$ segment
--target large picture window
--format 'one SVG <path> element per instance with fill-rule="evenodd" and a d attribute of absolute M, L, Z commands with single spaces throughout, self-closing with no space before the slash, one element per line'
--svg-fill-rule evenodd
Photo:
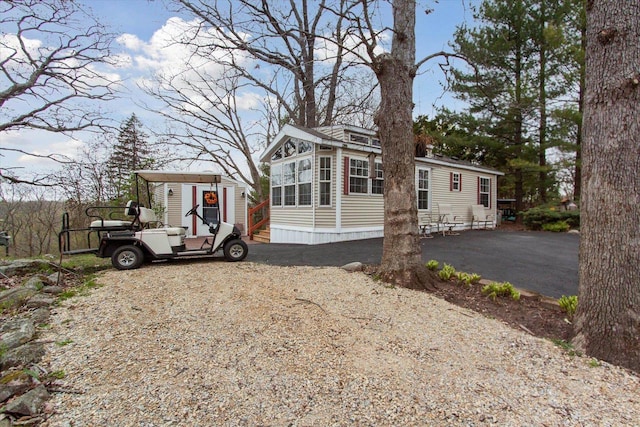
<path fill-rule="evenodd" d="M 478 182 L 478 204 L 480 204 L 487 208 L 490 208 L 491 182 L 490 178 L 479 177 Z"/>
<path fill-rule="evenodd" d="M 429 169 L 418 169 L 417 184 L 418 209 L 427 210 L 429 209 Z"/>
<path fill-rule="evenodd" d="M 312 182 L 313 178 L 313 170 L 312 159 L 309 155 L 300 159 L 299 154 L 293 150 L 297 147 L 298 150 L 305 152 L 313 151 L 313 144 L 298 141 L 296 146 L 296 141 L 289 140 L 284 145 L 283 153 L 285 158 L 294 156 L 297 159 L 289 159 L 282 163 L 279 162 L 271 165 L 271 205 L 275 207 L 278 206 L 311 206 L 313 198 Z"/>
<path fill-rule="evenodd" d="M 368 161 L 364 160 L 356 159 L 350 159 L 349 189 L 349 193 L 353 193 L 368 194 L 368 170 L 369 166 Z"/>
<path fill-rule="evenodd" d="M 319 206 L 331 206 L 331 157 L 319 157 L 319 170 L 318 174 L 319 182 Z"/>

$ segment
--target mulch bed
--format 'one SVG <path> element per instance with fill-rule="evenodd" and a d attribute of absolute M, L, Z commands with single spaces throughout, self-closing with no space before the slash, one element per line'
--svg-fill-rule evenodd
<path fill-rule="evenodd" d="M 482 285 L 476 284 L 468 288 L 453 282 L 446 282 L 442 281 L 437 284 L 438 289 L 431 293 L 455 305 L 473 310 L 486 316 L 500 320 L 517 329 L 523 330 L 533 335 L 544 338 L 569 341 L 573 336 L 573 326 L 566 319 L 567 315 L 556 306 L 544 301 L 543 297 L 522 295 L 518 302 L 509 298 L 498 298 L 494 301 L 481 293 Z"/>

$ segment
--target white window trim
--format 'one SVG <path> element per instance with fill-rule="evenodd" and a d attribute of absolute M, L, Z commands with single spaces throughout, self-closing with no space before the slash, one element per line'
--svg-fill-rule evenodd
<path fill-rule="evenodd" d="M 313 208 L 314 202 L 315 169 L 313 151 L 309 152 L 306 152 L 305 155 L 298 155 L 280 159 L 276 162 L 271 162 L 271 167 L 277 166 L 281 166 L 281 184 L 277 187 L 281 188 L 281 205 L 273 205 L 272 200 L 270 203 L 271 207 L 287 209 L 300 207 L 303 208 Z M 308 182 L 299 182 L 298 176 L 299 170 L 298 166 L 300 161 L 304 160 L 308 158 L 311 163 L 311 180 Z M 311 183 L 311 204 L 299 205 L 299 185 Z M 294 183 L 289 184 L 285 184 L 284 179 L 284 164 L 294 163 Z M 295 204 L 285 205 L 285 187 L 294 185 L 295 191 Z M 271 179 L 270 180 L 270 199 L 272 196 L 273 187 Z"/>
<path fill-rule="evenodd" d="M 318 207 L 329 208 L 333 206 L 332 198 L 333 194 L 332 186 L 334 173 L 333 156 L 318 156 L 318 167 L 317 176 L 318 184 L 317 182 L 318 194 Z M 321 204 L 321 194 L 320 185 L 323 183 L 329 183 L 329 204 Z M 329 163 L 329 180 L 323 180 L 319 177 L 322 170 L 321 164 L 323 159 L 328 159 Z M 316 178 L 316 176 L 313 177 Z"/>
<path fill-rule="evenodd" d="M 283 192 L 284 194 L 282 179 L 283 179 L 282 172 L 282 162 L 278 161 L 275 165 L 272 162 L 271 167 L 271 173 L 269 182 L 270 184 L 270 190 L 269 194 L 271 207 L 282 207 L 284 202 L 283 197 Z M 280 184 L 274 187 L 273 182 L 273 172 L 274 166 L 280 167 Z M 273 204 L 273 189 L 276 187 L 281 189 L 280 200 L 280 204 L 276 205 Z"/>
<path fill-rule="evenodd" d="M 488 206 L 485 206 L 486 210 L 492 208 L 492 202 L 491 198 L 492 192 L 492 181 L 491 177 L 483 176 L 479 176 L 478 183 L 478 195 L 485 194 L 487 194 Z M 488 188 L 489 186 L 488 192 L 483 192 L 481 191 L 482 185 L 481 180 L 487 180 L 488 182 Z M 480 202 L 480 200 L 477 201 Z"/>
<path fill-rule="evenodd" d="M 461 192 L 461 173 L 459 172 L 451 172 L 452 176 L 451 191 L 454 192 Z M 455 177 L 457 177 L 459 181 L 455 181 Z M 457 188 L 455 188 L 456 183 L 457 184 Z"/>
<path fill-rule="evenodd" d="M 372 196 L 383 197 L 384 189 L 382 193 L 373 193 L 372 190 L 373 187 L 372 180 L 377 178 L 371 178 L 369 174 L 370 164 L 369 166 L 370 161 L 368 157 L 356 156 L 349 156 L 349 181 L 348 186 L 349 190 L 348 195 L 351 196 Z M 352 177 L 363 178 L 367 179 L 367 191 L 362 193 L 358 192 L 352 192 L 351 189 L 350 180 Z M 367 162 L 366 172 L 366 176 L 359 175 L 355 176 L 351 174 L 351 160 L 358 160 L 362 161 Z M 382 161 L 374 161 L 374 165 L 378 164 L 382 166 Z M 382 180 L 384 185 L 384 171 L 381 180 Z"/>
<path fill-rule="evenodd" d="M 349 174 L 348 176 L 349 180 L 348 185 L 349 191 L 349 195 L 354 196 L 366 196 L 371 195 L 371 180 L 369 177 L 369 159 L 365 157 L 359 157 L 349 156 Z M 367 187 L 365 192 L 353 192 L 351 189 L 351 178 L 358 178 L 366 180 L 366 187 Z M 353 175 L 351 172 L 351 161 L 361 161 L 366 162 L 367 166 L 364 168 L 365 172 L 365 175 Z"/>
<path fill-rule="evenodd" d="M 415 179 L 416 201 L 416 205 L 419 209 L 417 210 L 428 211 L 432 210 L 432 169 L 423 167 L 417 167 L 415 173 Z M 419 185 L 419 181 L 420 171 L 426 171 L 428 180 L 428 187 L 426 190 L 428 193 L 427 204 L 427 208 L 423 209 L 419 208 L 419 194 L 420 190 Z M 421 190 L 425 192 L 425 189 Z"/>

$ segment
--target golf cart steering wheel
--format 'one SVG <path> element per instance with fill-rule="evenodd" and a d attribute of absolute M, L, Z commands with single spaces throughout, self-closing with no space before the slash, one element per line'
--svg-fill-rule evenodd
<path fill-rule="evenodd" d="M 189 210 L 185 215 L 185 217 L 186 217 L 197 214 L 197 210 L 199 206 L 199 204 L 197 204 Z"/>

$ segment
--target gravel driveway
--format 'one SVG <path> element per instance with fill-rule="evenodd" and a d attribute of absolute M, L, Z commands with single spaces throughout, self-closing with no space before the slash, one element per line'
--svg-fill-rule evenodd
<path fill-rule="evenodd" d="M 552 344 L 421 292 L 387 287 L 360 273 L 349 273 L 333 267 L 281 267 L 250 263 L 198 262 L 148 266 L 131 272 L 107 271 L 98 280 L 105 285 L 87 296 L 70 299 L 57 309 L 46 339 L 67 345 L 50 344 L 46 358 L 52 369 L 65 371 L 64 393 L 57 393 L 51 403 L 55 413 L 44 426 L 345 426 L 441 426 L 445 425 L 558 426 L 633 426 L 640 417 L 640 380 L 626 371 L 584 357 L 572 356 Z"/>

